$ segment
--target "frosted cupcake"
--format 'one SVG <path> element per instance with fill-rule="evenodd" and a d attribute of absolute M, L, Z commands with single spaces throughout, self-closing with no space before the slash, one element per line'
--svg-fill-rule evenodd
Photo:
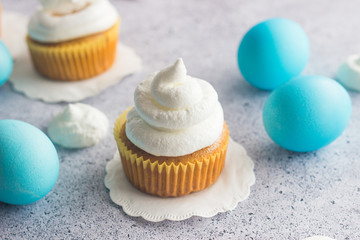
<path fill-rule="evenodd" d="M 114 136 L 119 150 L 124 171 L 130 183 L 143 192 L 164 197 L 176 197 L 202 190 L 214 183 L 219 176 L 224 166 L 229 137 L 229 133 L 223 117 L 223 110 L 218 100 L 217 94 L 213 87 L 206 81 L 188 76 L 183 62 L 180 58 L 172 65 L 149 77 L 137 87 L 134 98 L 136 106 L 121 114 L 115 123 Z"/>
<path fill-rule="evenodd" d="M 42 7 L 32 16 L 28 26 L 28 32 L 27 41 L 34 67 L 39 73 L 48 78 L 56 80 L 71 81 L 75 81 L 93 77 L 102 73 L 111 67 L 115 59 L 120 20 L 118 13 L 108 0 L 40 0 Z"/>

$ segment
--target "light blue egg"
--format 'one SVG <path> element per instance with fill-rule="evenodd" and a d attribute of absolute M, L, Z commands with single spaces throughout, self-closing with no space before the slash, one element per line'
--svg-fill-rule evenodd
<path fill-rule="evenodd" d="M 294 79 L 278 88 L 272 92 L 266 101 L 263 111 L 263 120 L 265 129 L 274 142 L 286 149 L 298 152 L 306 152 L 319 149 L 327 145 L 336 139 L 345 129 L 350 119 L 352 110 L 351 100 L 347 91 L 338 83 L 334 80 L 323 76 L 302 76 Z"/>
<path fill-rule="evenodd" d="M 260 23 L 256 25 L 247 32 L 240 44 L 238 52 L 238 64 L 241 72 L 246 81 L 258 88 L 265 90 L 272 90 L 285 83 L 291 79 L 299 75 L 305 67 L 308 61 L 310 53 L 309 41 L 307 36 L 303 29 L 296 23 L 288 19 L 274 18 Z"/>
<path fill-rule="evenodd" d="M 13 66 L 13 61 L 11 56 L 10 53 L 5 45 L 1 39 L 0 41 L 0 86 L 4 84 L 7 81 L 10 76 L 12 72 Z"/>
<path fill-rule="evenodd" d="M 47 136 L 39 129 L 28 123 L 16 120 L 0 120 L 0 201 L 11 204 L 21 205 L 35 202 L 45 196 L 53 187 L 58 177 L 59 167 L 59 161 L 56 149 Z"/>

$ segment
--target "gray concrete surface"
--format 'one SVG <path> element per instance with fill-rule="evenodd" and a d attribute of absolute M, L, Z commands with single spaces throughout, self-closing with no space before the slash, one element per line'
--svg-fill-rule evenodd
<path fill-rule="evenodd" d="M 103 182 L 106 164 L 116 149 L 115 142 L 110 133 L 104 141 L 94 147 L 81 150 L 68 150 L 57 146 L 60 159 L 60 174 L 56 185 L 46 197 L 36 203 L 25 206 L 13 206 L 0 203 L 0 239 L 300 239 L 314 235 L 324 235 L 338 239 L 360 239 L 360 137 L 360 94 L 352 91 L 353 111 L 351 122 L 345 132 L 332 144 L 318 151 L 304 154 L 293 153 L 280 148 L 269 139 L 262 125 L 262 107 L 269 93 L 255 89 L 245 82 L 237 69 L 236 52 L 241 37 L 253 24 L 270 17 L 287 17 L 301 24 L 309 36 L 311 43 L 311 58 L 304 74 L 318 74 L 333 77 L 343 58 L 360 50 L 359 13 L 360 2 L 356 0 L 340 1 L 316 0 L 289 1 L 283 0 L 242 1 L 230 0 L 219 1 L 131 0 L 118 0 L 114 2 L 122 17 L 121 41 L 133 47 L 143 59 L 144 66 L 143 70 L 97 96 L 81 101 L 103 110 L 113 123 L 118 114 L 133 102 L 132 94 L 136 86 L 146 75 L 171 63 L 180 56 L 184 59 L 190 75 L 205 79 L 212 83 L 218 92 L 232 136 L 245 147 L 255 163 L 256 183 L 252 188 L 249 199 L 239 204 L 234 211 L 219 214 L 209 219 L 193 217 L 187 221 L 151 223 L 139 218 L 127 216 L 120 207 L 112 203 Z M 23 120 L 45 130 L 53 116 L 67 104 L 50 104 L 29 99 L 13 91 L 10 84 L 6 83 L 0 90 L 0 117 Z M 2 0 L 4 9 L 21 12 L 30 15 L 37 6 L 36 0 Z"/>

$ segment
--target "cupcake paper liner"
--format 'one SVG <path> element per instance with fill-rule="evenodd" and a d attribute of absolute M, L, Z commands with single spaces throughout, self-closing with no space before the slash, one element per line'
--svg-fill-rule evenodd
<path fill-rule="evenodd" d="M 33 40 L 28 35 L 26 39 L 34 67 L 39 73 L 48 78 L 53 80 L 74 81 L 86 79 L 93 77 L 102 73 L 111 67 L 115 59 L 120 20 L 115 25 L 105 32 L 61 43 L 51 44 L 47 44 L 39 43 Z"/>
<path fill-rule="evenodd" d="M 218 152 L 206 158 L 196 159 L 192 162 L 180 163 L 176 164 L 172 163 L 169 164 L 165 162 L 161 163 L 157 161 L 150 161 L 150 159 L 145 159 L 137 154 L 128 149 L 126 145 L 119 135 L 121 129 L 126 120 L 128 110 L 122 113 L 115 123 L 114 134 L 120 155 L 123 168 L 126 175 L 131 184 L 140 190 L 147 193 L 163 197 L 176 197 L 202 190 L 214 183 L 219 176 L 224 166 L 225 162 L 228 140 L 226 142 Z"/>

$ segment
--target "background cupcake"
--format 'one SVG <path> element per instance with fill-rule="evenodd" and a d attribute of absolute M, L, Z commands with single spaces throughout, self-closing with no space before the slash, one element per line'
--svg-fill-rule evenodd
<path fill-rule="evenodd" d="M 219 176 L 224 166 L 229 137 L 229 133 L 223 117 L 223 111 L 216 92 L 210 84 L 206 81 L 188 76 L 183 62 L 180 58 L 175 64 L 151 76 L 139 85 L 135 92 L 135 107 L 128 112 L 121 115 L 115 124 L 114 132 L 125 173 L 130 182 L 137 188 L 147 193 L 163 197 L 180 196 L 204 189 L 215 182 Z"/>
<path fill-rule="evenodd" d="M 57 80 L 72 81 L 80 80 L 90 78 L 100 74 L 110 68 L 115 59 L 120 20 L 118 13 L 108 0 L 40 0 L 42 7 L 32 16 L 28 26 L 28 31 L 27 42 L 31 55 L 35 69 L 41 74 L 48 78 Z"/>

